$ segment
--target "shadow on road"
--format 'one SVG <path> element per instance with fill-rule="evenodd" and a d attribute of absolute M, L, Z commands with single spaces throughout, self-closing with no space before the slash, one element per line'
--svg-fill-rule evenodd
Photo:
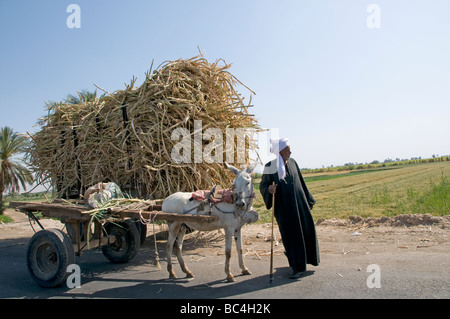
<path fill-rule="evenodd" d="M 84 285 L 92 284 L 98 287 L 112 285 L 116 287 L 112 288 L 103 289 L 90 293 L 77 293 L 75 289 L 69 292 L 71 296 L 77 298 L 139 298 L 162 299 L 207 299 L 232 298 L 238 295 L 243 295 L 277 287 L 292 284 L 301 280 L 305 277 L 312 275 L 314 271 L 307 271 L 301 279 L 293 280 L 287 278 L 292 269 L 289 268 L 280 268 L 275 271 L 274 275 L 275 279 L 270 284 L 268 275 L 256 276 L 246 276 L 240 275 L 236 276 L 237 282 L 229 283 L 224 280 L 216 280 L 199 284 L 192 284 L 197 279 L 178 278 L 180 279 L 163 279 L 147 280 L 133 279 L 135 280 L 97 277 L 90 277 L 90 282 L 84 278 Z M 267 298 L 284 298 L 281 296 L 267 295 Z"/>
<path fill-rule="evenodd" d="M 26 249 L 29 238 L 15 238 L 1 241 L 0 250 L 0 273 L 8 275 L 0 277 L 0 298 L 126 298 L 171 299 L 205 299 L 228 298 L 249 293 L 260 292 L 264 299 L 264 290 L 291 284 L 302 280 L 302 278 L 296 280 L 288 279 L 290 267 L 275 268 L 273 283 L 269 283 L 269 274 L 260 275 L 257 270 L 255 275 L 245 276 L 235 274 L 236 282 L 230 283 L 226 282 L 222 266 L 217 264 L 224 261 L 224 256 L 209 257 L 197 263 L 193 263 L 197 277 L 193 279 L 182 278 L 176 279 L 168 279 L 167 275 L 164 247 L 160 247 L 162 269 L 158 269 L 154 266 L 155 256 L 154 249 L 149 249 L 148 245 L 128 264 L 113 264 L 108 261 L 99 250 L 92 250 L 75 259 L 81 268 L 81 288 L 68 289 L 65 285 L 55 288 L 41 288 L 34 282 L 29 273 L 26 264 Z M 203 257 L 192 251 L 188 258 Z M 274 296 L 268 293 L 266 298 L 282 298 L 282 296 Z M 251 269 L 257 269 L 260 261 L 252 261 L 256 264 Z M 304 277 L 312 275 L 313 271 L 305 272 Z M 216 263 L 215 267 L 209 263 Z"/>

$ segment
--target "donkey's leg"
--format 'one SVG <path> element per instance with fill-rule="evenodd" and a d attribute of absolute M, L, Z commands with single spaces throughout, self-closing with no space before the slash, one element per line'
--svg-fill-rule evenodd
<path fill-rule="evenodd" d="M 178 235 L 174 245 L 174 249 L 178 259 L 180 266 L 182 270 L 186 275 L 187 278 L 193 278 L 194 276 L 192 272 L 188 269 L 182 257 L 182 247 L 186 229 L 184 226 L 181 226 L 181 229 Z"/>
<path fill-rule="evenodd" d="M 234 282 L 235 280 L 230 270 L 230 262 L 232 246 L 232 238 L 233 234 L 231 230 L 225 229 L 225 253 L 226 257 L 225 266 L 225 272 L 227 276 L 227 278 L 226 278 L 228 282 Z"/>
<path fill-rule="evenodd" d="M 167 269 L 169 273 L 169 278 L 173 279 L 177 278 L 174 272 L 173 273 L 173 268 L 171 259 L 174 245 L 177 237 L 180 231 L 181 224 L 177 222 L 172 222 L 168 224 L 169 232 L 167 243 Z"/>
<path fill-rule="evenodd" d="M 236 244 L 237 253 L 238 255 L 239 265 L 242 270 L 242 274 L 245 275 L 251 275 L 251 273 L 248 269 L 244 264 L 243 258 L 242 241 L 241 232 L 241 228 L 236 229 L 236 230 L 234 235 Z"/>

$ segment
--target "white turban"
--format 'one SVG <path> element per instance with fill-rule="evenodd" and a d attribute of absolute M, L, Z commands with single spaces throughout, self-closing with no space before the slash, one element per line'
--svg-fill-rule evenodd
<path fill-rule="evenodd" d="M 282 157 L 279 152 L 286 148 L 286 147 L 290 146 L 288 139 L 284 137 L 276 140 L 270 140 L 271 143 L 270 152 L 276 155 L 278 176 L 280 180 L 284 179 L 286 176 L 286 171 L 284 161 Z"/>

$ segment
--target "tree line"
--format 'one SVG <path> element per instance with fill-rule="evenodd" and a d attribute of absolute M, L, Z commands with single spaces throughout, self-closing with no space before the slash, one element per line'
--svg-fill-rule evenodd
<path fill-rule="evenodd" d="M 376 168 L 385 167 L 414 164 L 429 163 L 450 161 L 450 155 L 441 156 L 433 154 L 431 158 L 412 157 L 411 159 L 401 159 L 397 158 L 394 160 L 390 158 L 386 159 L 382 162 L 375 160 L 370 163 L 353 163 L 349 162 L 341 166 L 336 166 L 324 167 L 315 169 L 303 168 L 301 172 L 308 173 L 315 173 L 326 172 L 355 170 Z"/>

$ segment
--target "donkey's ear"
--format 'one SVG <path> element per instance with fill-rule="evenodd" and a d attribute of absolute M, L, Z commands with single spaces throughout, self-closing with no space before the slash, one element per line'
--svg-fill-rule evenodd
<path fill-rule="evenodd" d="M 233 166 L 228 164 L 226 161 L 225 164 L 229 170 L 230 170 L 236 175 L 238 175 L 240 171 L 240 170 Z"/>
<path fill-rule="evenodd" d="M 257 162 L 253 162 L 255 163 L 250 164 L 246 170 L 247 173 L 250 174 L 252 173 L 255 168 L 257 164 Z"/>

